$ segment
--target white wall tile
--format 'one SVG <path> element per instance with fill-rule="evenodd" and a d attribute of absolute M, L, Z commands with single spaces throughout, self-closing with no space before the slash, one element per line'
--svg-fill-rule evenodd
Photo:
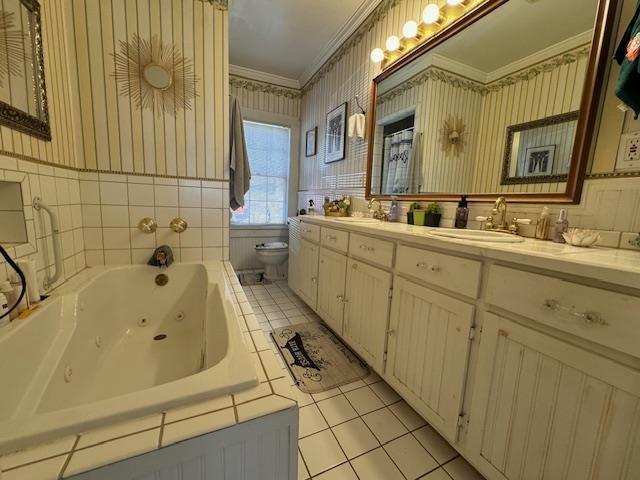
<path fill-rule="evenodd" d="M 155 195 L 155 206 L 178 207 L 178 186 L 162 185 L 157 185 L 154 187 Z"/>

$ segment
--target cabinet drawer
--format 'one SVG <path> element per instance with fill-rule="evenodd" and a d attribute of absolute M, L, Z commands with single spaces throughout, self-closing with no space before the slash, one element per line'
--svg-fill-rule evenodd
<path fill-rule="evenodd" d="M 640 358 L 640 298 L 582 285 L 567 281 L 501 266 L 493 266 L 490 272 L 487 293 L 487 302 L 496 306 L 585 339 Z"/>
<path fill-rule="evenodd" d="M 398 246 L 397 269 L 400 273 L 408 275 L 473 298 L 477 298 L 479 287 L 481 268 L 481 262 L 406 246 Z"/>
<path fill-rule="evenodd" d="M 344 231 L 337 230 L 325 227 L 322 227 L 321 232 L 321 245 L 346 253 L 348 248 L 349 233 Z"/>
<path fill-rule="evenodd" d="M 320 243 L 320 226 L 307 223 L 303 221 L 300 226 L 300 233 L 301 237 L 312 242 L 316 243 Z"/>
<path fill-rule="evenodd" d="M 389 268 L 393 266 L 393 256 L 394 244 L 392 242 L 352 233 L 349 246 L 349 255 Z"/>

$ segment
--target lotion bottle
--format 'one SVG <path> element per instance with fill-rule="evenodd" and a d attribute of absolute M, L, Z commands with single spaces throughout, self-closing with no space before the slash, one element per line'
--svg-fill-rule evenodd
<path fill-rule="evenodd" d="M 556 243 L 566 243 L 565 239 L 564 239 L 563 235 L 568 229 L 569 224 L 567 218 L 567 209 L 561 209 L 558 220 L 556 221 L 552 240 Z"/>
<path fill-rule="evenodd" d="M 460 200 L 456 209 L 455 222 L 454 226 L 457 228 L 463 229 L 467 227 L 468 217 L 469 211 L 467 201 L 467 196 L 463 195 Z"/>

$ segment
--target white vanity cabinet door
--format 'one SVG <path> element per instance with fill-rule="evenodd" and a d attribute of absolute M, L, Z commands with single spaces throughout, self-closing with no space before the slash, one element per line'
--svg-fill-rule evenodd
<path fill-rule="evenodd" d="M 394 388 L 435 427 L 452 442 L 456 442 L 458 430 L 458 418 L 461 412 L 471 342 L 470 335 L 473 322 L 474 308 L 470 305 L 404 279 L 396 277 L 395 281 L 388 341 L 388 356 L 384 378 Z"/>
<path fill-rule="evenodd" d="M 345 284 L 347 260 L 346 256 L 322 247 L 320 250 L 317 312 L 328 325 L 339 335 L 343 335 L 343 323 L 345 290 Z"/>
<path fill-rule="evenodd" d="M 492 314 L 488 314 L 484 322 L 476 384 L 470 420 L 470 446 L 487 478 L 580 480 L 589 479 L 640 479 L 640 373 L 600 356 Z"/>
<path fill-rule="evenodd" d="M 297 262 L 298 266 L 297 273 L 297 287 L 296 292 L 312 309 L 316 309 L 317 296 L 318 274 L 319 246 L 303 239 L 301 239 Z"/>
<path fill-rule="evenodd" d="M 349 258 L 347 266 L 346 291 L 343 336 L 349 345 L 370 365 L 379 373 L 383 371 L 386 334 L 390 300 L 390 291 L 392 283 L 392 277 L 390 273 Z"/>

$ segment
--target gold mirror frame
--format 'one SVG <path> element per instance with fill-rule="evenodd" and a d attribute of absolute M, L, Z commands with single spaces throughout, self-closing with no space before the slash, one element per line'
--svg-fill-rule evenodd
<path fill-rule="evenodd" d="M 566 178 L 567 186 L 564 193 L 473 193 L 468 192 L 394 195 L 403 201 L 433 201 L 450 202 L 457 201 L 462 194 L 468 195 L 468 200 L 474 202 L 493 202 L 498 195 L 506 197 L 507 201 L 513 203 L 539 203 L 576 204 L 580 203 L 583 184 L 593 144 L 599 108 L 604 94 L 603 87 L 611 60 L 612 44 L 615 40 L 615 29 L 620 0 L 599 0 L 587 73 L 579 113 L 571 166 Z M 373 79 L 370 90 L 370 114 L 368 126 L 368 147 L 365 195 L 367 199 L 375 198 L 390 201 L 391 195 L 372 194 L 371 189 L 376 110 L 377 85 L 381 82 L 429 51 L 448 40 L 510 0 L 487 0 L 410 52 L 389 65 L 383 72 Z"/>
<path fill-rule="evenodd" d="M 38 116 L 32 115 L 0 100 L 0 124 L 21 132 L 51 142 L 51 132 L 49 120 L 48 104 L 46 90 L 42 32 L 41 27 L 41 20 L 40 5 L 37 0 L 20 0 L 21 4 L 30 12 L 30 35 L 32 40 L 33 54 L 33 64 L 34 72 L 38 74 L 34 76 L 34 90 L 35 102 L 38 108 Z"/>

